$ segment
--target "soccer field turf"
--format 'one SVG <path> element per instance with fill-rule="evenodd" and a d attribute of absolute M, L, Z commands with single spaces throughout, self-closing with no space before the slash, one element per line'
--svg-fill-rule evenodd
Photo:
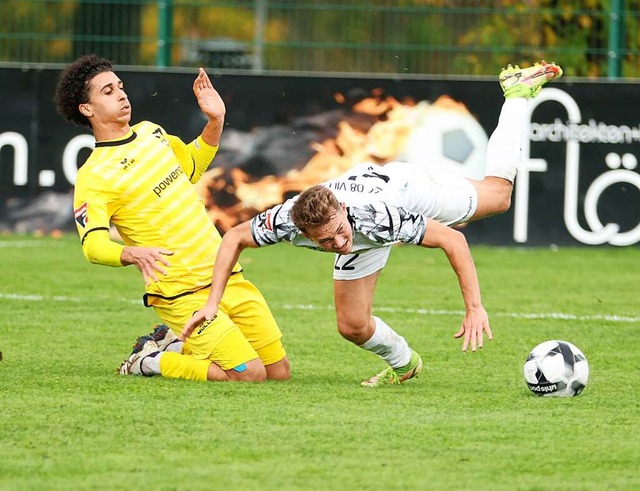
<path fill-rule="evenodd" d="M 282 245 L 244 252 L 245 275 L 261 288 L 281 325 L 292 368 L 291 381 L 259 384 L 205 383 L 114 375 L 114 370 L 128 353 L 136 336 L 149 332 L 157 317 L 141 305 L 142 281 L 133 267 L 114 269 L 86 263 L 75 235 L 58 240 L 8 236 L 1 239 L 0 345 L 0 490 L 119 490 L 123 489 L 186 490 L 629 490 L 640 489 L 640 365 L 639 248 L 562 248 L 558 250 L 472 247 L 495 339 L 475 354 L 461 352 L 461 342 L 452 338 L 462 318 L 462 301 L 455 277 L 441 251 L 398 246 L 380 279 L 374 309 L 422 354 L 426 367 L 420 377 L 404 385 L 367 390 L 358 384 L 384 367 L 381 360 L 339 338 L 332 308 L 331 256 Z M 571 341 L 585 353 L 590 365 L 590 383 L 581 395 L 572 399 L 536 398 L 525 386 L 521 368 L 530 349 L 548 338 Z"/>

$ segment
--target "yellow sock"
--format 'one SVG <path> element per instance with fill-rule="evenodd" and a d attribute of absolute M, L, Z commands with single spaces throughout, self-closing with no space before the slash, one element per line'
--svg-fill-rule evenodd
<path fill-rule="evenodd" d="M 174 352 L 164 352 L 161 357 L 160 362 L 160 369 L 162 376 L 169 378 L 177 378 L 200 381 L 206 381 L 209 366 L 211 362 L 207 360 L 197 360 L 192 356 Z"/>

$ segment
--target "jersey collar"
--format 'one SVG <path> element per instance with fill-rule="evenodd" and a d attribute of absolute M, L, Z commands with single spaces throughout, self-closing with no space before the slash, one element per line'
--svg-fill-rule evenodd
<path fill-rule="evenodd" d="M 137 133 L 131 129 L 130 131 L 126 136 L 121 139 L 96 142 L 95 146 L 96 148 L 103 147 L 107 147 L 123 145 L 127 144 L 133 141 L 137 137 Z"/>

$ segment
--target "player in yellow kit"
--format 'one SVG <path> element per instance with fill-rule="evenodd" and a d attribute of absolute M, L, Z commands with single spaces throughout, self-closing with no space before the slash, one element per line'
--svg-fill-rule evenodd
<path fill-rule="evenodd" d="M 206 301 L 211 283 L 211 273 L 221 238 L 192 185 L 204 173 L 217 152 L 226 110 L 223 101 L 201 67 L 192 87 L 200 108 L 208 120 L 200 136 L 188 144 L 164 131 L 159 125 L 146 120 L 130 127 L 131 107 L 123 83 L 115 73 L 109 61 L 96 55 L 86 55 L 67 66 L 60 76 L 55 95 L 58 112 L 70 122 L 91 127 L 96 140 L 95 149 L 78 172 L 74 196 L 74 215 L 84 255 L 91 262 L 115 267 L 133 264 L 142 272 L 145 282 L 144 304 L 153 308 L 173 333 L 156 329 L 155 336 L 144 336 L 118 370 L 124 374 L 161 375 L 177 378 L 220 381 L 257 381 L 289 378 L 289 365 L 281 339 L 281 333 L 264 299 L 256 287 L 243 278 L 241 266 L 236 263 L 224 294 L 223 307 L 216 318 L 202 323 L 183 344 L 176 337 L 187 320 Z M 125 246 L 108 238 L 110 223 L 116 227 L 124 241 Z"/>

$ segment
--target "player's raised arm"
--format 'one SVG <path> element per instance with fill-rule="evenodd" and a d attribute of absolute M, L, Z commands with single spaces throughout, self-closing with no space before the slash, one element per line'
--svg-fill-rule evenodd
<path fill-rule="evenodd" d="M 258 247 L 258 245 L 254 240 L 251 232 L 250 221 L 238 225 L 226 232 L 219 247 L 213 271 L 213 276 L 210 294 L 206 305 L 201 309 L 197 311 L 187 323 L 183 329 L 180 338 L 184 341 L 190 335 L 197 326 L 206 320 L 211 320 L 217 312 L 219 303 L 225 290 L 226 285 L 234 266 L 238 260 L 241 253 L 246 247 Z"/>
<path fill-rule="evenodd" d="M 458 338 L 464 336 L 462 350 L 466 351 L 469 344 L 471 345 L 471 350 L 475 352 L 477 347 L 482 348 L 484 332 L 492 339 L 492 335 L 487 314 L 481 302 L 479 282 L 474 262 L 465 237 L 462 233 L 433 220 L 429 219 L 427 223 L 427 230 L 421 243 L 423 247 L 441 248 L 445 253 L 458 278 L 465 305 L 465 315 L 461 328 L 453 337 Z"/>
<path fill-rule="evenodd" d="M 223 128 L 226 109 L 224 102 L 213 86 L 208 76 L 203 68 L 199 68 L 199 72 L 193 84 L 193 90 L 199 106 L 202 112 L 208 117 L 209 121 L 203 130 L 201 135 L 204 142 L 211 146 L 218 146 Z"/>

